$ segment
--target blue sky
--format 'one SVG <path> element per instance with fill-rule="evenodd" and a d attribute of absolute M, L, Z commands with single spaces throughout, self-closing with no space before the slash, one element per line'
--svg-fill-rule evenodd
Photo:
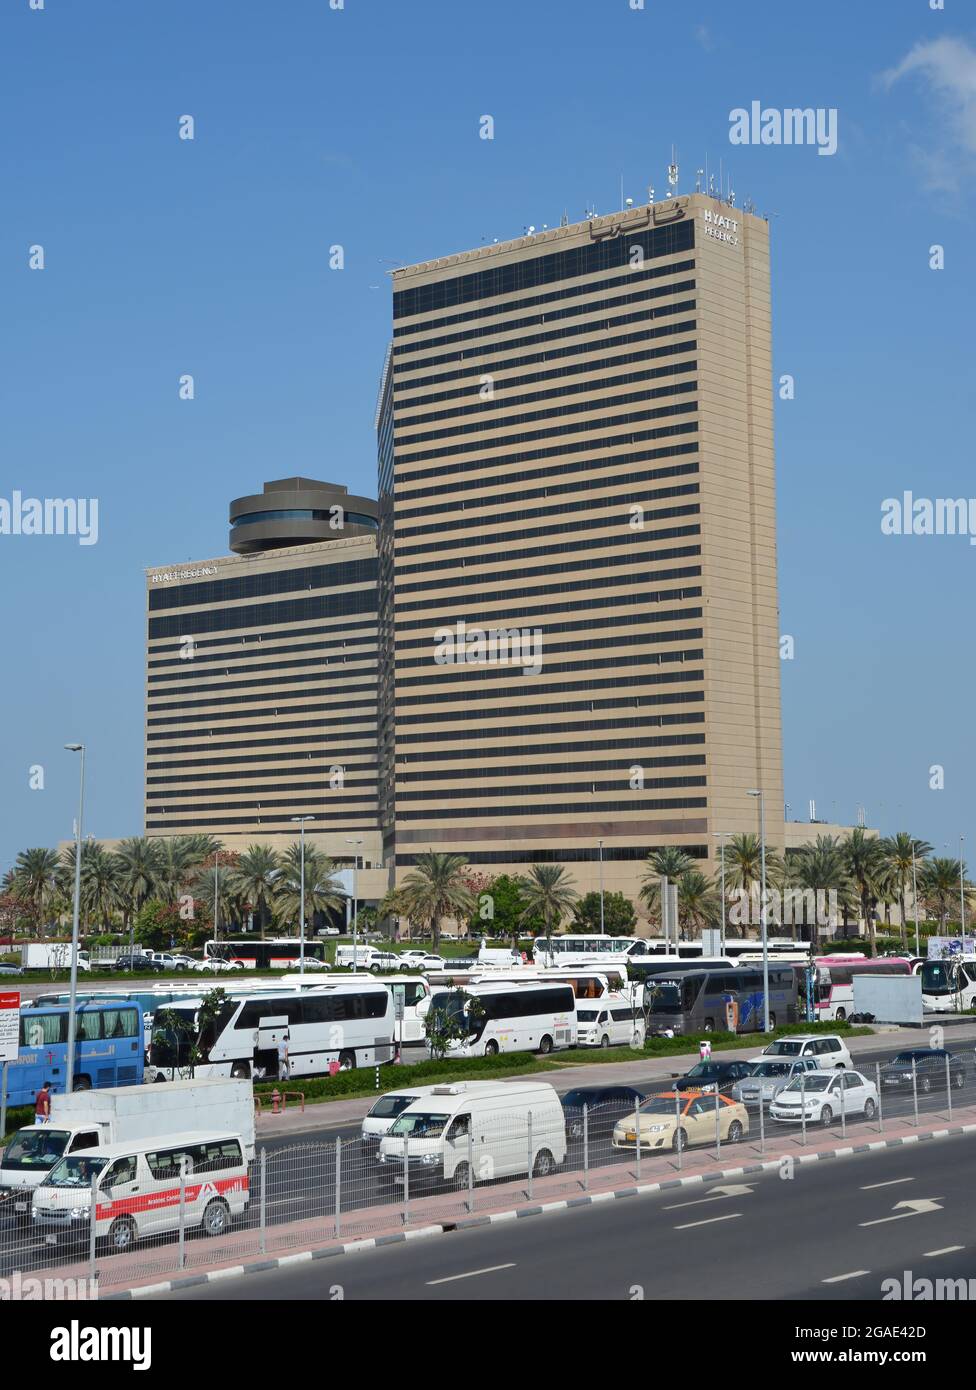
<path fill-rule="evenodd" d="M 78 764 L 61 746 L 73 738 L 89 744 L 87 830 L 102 837 L 141 833 L 144 567 L 227 553 L 227 502 L 272 478 L 302 472 L 375 493 L 374 402 L 390 321 L 389 265 L 429 258 L 618 205 L 621 188 L 638 203 L 663 188 L 674 143 L 686 192 L 705 158 L 772 219 L 775 374 L 795 376 L 795 400 L 776 402 L 781 628 L 795 639 L 795 659 L 782 662 L 786 795 L 796 816 L 814 796 L 820 816 L 910 829 L 952 852 L 976 835 L 970 800 L 974 658 L 968 620 L 976 553 L 964 536 L 882 536 L 880 503 L 889 496 L 969 497 L 973 486 L 973 174 L 976 161 L 976 27 L 961 0 L 934 11 L 927 0 L 707 3 L 671 0 L 494 0 L 490 6 L 433 0 L 257 0 L 43 0 L 6 1 L 0 19 L 0 175 L 5 196 L 0 228 L 0 496 L 98 497 L 99 543 L 83 547 L 71 536 L 0 536 L 0 605 L 6 638 L 0 726 L 0 872 L 25 848 L 71 835 Z M 807 147 L 729 145 L 729 112 L 757 100 L 765 106 L 837 108 L 839 148 L 831 158 Z M 28 247 L 44 246 L 44 271 L 28 269 Z M 195 400 L 178 399 L 181 374 L 194 375 Z M 345 270 L 329 270 L 329 246 L 344 246 Z M 481 115 L 494 116 L 495 140 L 478 139 Z M 945 270 L 929 269 L 931 245 L 945 246 Z M 194 117 L 195 140 L 178 139 L 180 116 Z M 932 765 L 944 767 L 944 790 L 929 790 Z M 29 789 L 30 766 L 44 768 L 44 789 Z"/>

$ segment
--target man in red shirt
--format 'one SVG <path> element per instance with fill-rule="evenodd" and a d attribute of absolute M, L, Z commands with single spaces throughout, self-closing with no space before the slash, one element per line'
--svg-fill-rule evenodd
<path fill-rule="evenodd" d="M 35 1124 L 41 1124 L 48 1122 L 50 1115 L 50 1098 L 49 1081 L 45 1080 L 36 1094 L 35 1101 Z"/>

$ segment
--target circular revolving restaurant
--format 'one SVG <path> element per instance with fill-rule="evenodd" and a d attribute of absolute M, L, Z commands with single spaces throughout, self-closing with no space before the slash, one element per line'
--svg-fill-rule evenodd
<path fill-rule="evenodd" d="M 292 477 L 265 483 L 261 494 L 237 498 L 230 505 L 230 549 L 238 554 L 248 555 L 279 548 L 365 535 L 376 532 L 378 524 L 376 500 L 349 495 L 345 487 L 302 477 Z"/>

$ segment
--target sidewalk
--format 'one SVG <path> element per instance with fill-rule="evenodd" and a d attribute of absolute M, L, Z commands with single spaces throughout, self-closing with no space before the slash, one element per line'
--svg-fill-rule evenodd
<path fill-rule="evenodd" d="M 332 1215 L 268 1226 L 264 1232 L 252 1228 L 209 1240 L 195 1234 L 186 1240 L 184 1267 L 179 1270 L 177 1241 L 135 1249 L 130 1255 L 104 1257 L 97 1262 L 103 1299 L 144 1296 L 268 1269 L 302 1260 L 325 1258 L 367 1248 L 607 1201 L 646 1195 L 712 1179 L 739 1180 L 780 1168 L 787 1157 L 799 1164 L 878 1151 L 904 1144 L 976 1133 L 976 1105 L 954 1106 L 951 1125 L 944 1109 L 920 1120 L 917 1129 L 907 1117 L 849 1126 L 846 1140 L 839 1132 L 808 1129 L 805 1147 L 800 1128 L 767 1132 L 763 1147 L 754 1131 L 746 1143 L 723 1145 L 720 1156 L 710 1147 L 686 1151 L 681 1160 L 672 1152 L 642 1157 L 639 1172 L 635 1161 L 590 1168 L 587 1185 L 579 1168 L 532 1180 L 532 1196 L 527 1179 L 474 1188 L 472 1212 L 467 1191 L 411 1199 L 406 1210 L 403 1202 L 379 1204 L 342 1212 L 338 1237 Z M 87 1264 L 57 1271 L 60 1277 L 87 1277 Z"/>
<path fill-rule="evenodd" d="M 506 1076 L 502 1082 L 531 1080 L 551 1082 L 559 1092 L 583 1085 L 623 1084 L 649 1078 L 660 1079 L 665 1087 L 672 1073 L 681 1074 L 699 1061 L 697 1044 L 686 1053 L 659 1056 L 644 1054 L 631 1062 L 568 1064 L 550 1071 Z M 372 1096 L 338 1101 L 308 1102 L 303 1114 L 296 1106 L 277 1116 L 269 1115 L 267 1106 L 257 1122 L 257 1140 L 295 1136 L 353 1124 L 362 1118 L 388 1086 L 384 1079 Z M 976 1017 L 963 1023 L 956 1015 L 928 1020 L 922 1028 L 903 1028 L 887 1025 L 875 1025 L 871 1035 L 851 1038 L 848 1045 L 853 1058 L 877 1049 L 878 1045 L 909 1048 L 928 1045 L 928 1027 L 939 1023 L 954 1024 L 947 1046 L 966 1051 L 970 1041 L 976 1042 Z M 762 1035 L 757 1034 L 754 1041 L 744 1042 L 742 1047 L 720 1051 L 714 1054 L 716 1060 L 735 1060 L 753 1057 L 762 1049 Z M 400 1084 L 409 1085 L 410 1067 L 404 1065 Z M 301 1090 L 301 1079 L 290 1082 L 288 1089 Z M 566 1054 L 556 1053 L 551 1059 L 558 1061 Z"/>

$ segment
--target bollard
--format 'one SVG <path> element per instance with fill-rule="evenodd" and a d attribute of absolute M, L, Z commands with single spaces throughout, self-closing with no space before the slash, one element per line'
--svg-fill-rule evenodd
<path fill-rule="evenodd" d="M 260 1252 L 263 1256 L 266 1252 L 266 1164 L 267 1150 L 262 1148 L 259 1161 L 260 1212 Z"/>
<path fill-rule="evenodd" d="M 97 1279 L 96 1256 L 97 1232 L 97 1174 L 93 1174 L 91 1181 L 91 1195 L 89 1241 L 89 1276 L 91 1293 L 89 1297 L 94 1297 L 94 1291 Z"/>
<path fill-rule="evenodd" d="M 951 1076 L 950 1071 L 950 1061 L 948 1053 L 945 1058 L 946 1083 L 947 1101 L 947 1117 L 950 1123 L 952 1119 Z"/>
<path fill-rule="evenodd" d="M 880 1072 L 880 1063 L 876 1063 L 876 1087 L 878 1099 L 878 1109 L 879 1133 L 883 1133 L 883 1113 L 882 1088 Z"/>
<path fill-rule="evenodd" d="M 720 1123 L 720 1098 L 718 1085 L 716 1082 L 715 1093 L 715 1130 L 716 1152 L 716 1159 L 720 1160 L 721 1154 Z"/>
<path fill-rule="evenodd" d="M 583 1191 L 587 1191 L 589 1186 L 588 1161 L 588 1107 L 584 1102 L 583 1112 Z"/>
<path fill-rule="evenodd" d="M 276 1115 L 280 1113 L 280 1108 L 281 1096 L 276 1086 L 272 1092 L 271 1096 L 272 1104 L 272 1114 Z"/>
<path fill-rule="evenodd" d="M 528 1198 L 531 1202 L 533 1198 L 533 1159 L 532 1136 L 532 1113 L 529 1109 L 527 1116 L 528 1165 Z"/>
<path fill-rule="evenodd" d="M 675 1134 L 675 1141 L 677 1156 L 677 1165 L 679 1172 L 682 1168 L 683 1142 L 680 1137 L 681 1129 L 681 1106 L 679 1093 L 675 1090 L 674 1094 L 675 1104 L 675 1117 L 676 1121 Z"/>
<path fill-rule="evenodd" d="M 468 1188 L 467 1209 L 470 1214 L 474 1209 L 474 1189 L 473 1166 L 473 1117 L 469 1117 L 468 1126 Z"/>
<path fill-rule="evenodd" d="M 917 1129 L 919 1123 L 918 1108 L 917 1077 L 917 1061 L 913 1056 L 912 1063 L 912 1079 L 913 1101 L 914 1124 Z"/>
<path fill-rule="evenodd" d="M 806 1072 L 801 1078 L 801 1141 L 804 1146 L 806 1145 L 806 1119 L 805 1096 L 805 1088 Z"/>
<path fill-rule="evenodd" d="M 341 1138 L 337 1136 L 335 1142 L 335 1183 L 334 1206 L 334 1231 L 336 1239 L 340 1236 L 341 1216 Z"/>

